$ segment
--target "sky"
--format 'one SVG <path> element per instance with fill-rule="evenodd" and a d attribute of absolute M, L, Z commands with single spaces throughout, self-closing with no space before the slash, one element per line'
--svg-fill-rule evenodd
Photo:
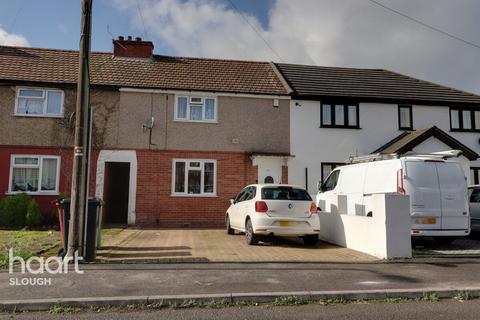
<path fill-rule="evenodd" d="M 480 94 L 480 49 L 436 32 L 374 4 L 369 0 L 93 0 L 92 47 L 94 51 L 112 51 L 112 37 L 133 35 L 154 41 L 155 54 L 224 58 L 272 61 L 330 66 L 368 68 L 384 68 L 441 84 Z M 67 49 L 78 49 L 81 0 L 0 0 L 0 44 Z M 381 3 L 423 22 L 480 46 L 480 0 L 376 0 Z"/>

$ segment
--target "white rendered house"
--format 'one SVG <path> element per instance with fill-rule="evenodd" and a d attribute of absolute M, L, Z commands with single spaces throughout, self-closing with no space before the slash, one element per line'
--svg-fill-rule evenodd
<path fill-rule="evenodd" d="M 387 70 L 338 68 L 279 64 L 275 64 L 292 91 L 292 99 L 290 103 L 290 150 L 293 157 L 288 162 L 288 171 L 289 183 L 306 186 L 309 192 L 314 195 L 317 191 L 317 182 L 325 179 L 334 167 L 343 164 L 351 156 L 364 155 L 372 153 L 398 153 L 403 154 L 410 151 L 418 153 L 428 153 L 456 149 L 462 150 L 463 154 L 460 158 L 469 184 L 479 183 L 480 162 L 477 158 L 480 151 L 480 96 L 398 74 Z"/>

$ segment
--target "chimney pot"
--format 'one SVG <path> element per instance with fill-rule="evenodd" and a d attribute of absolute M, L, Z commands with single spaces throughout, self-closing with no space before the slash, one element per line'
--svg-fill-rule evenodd
<path fill-rule="evenodd" d="M 137 37 L 134 39 L 138 42 L 142 41 L 142 38 L 141 37 Z"/>
<path fill-rule="evenodd" d="M 122 36 L 118 36 L 118 40 L 123 41 L 124 39 L 124 37 Z"/>
<path fill-rule="evenodd" d="M 133 40 L 132 39 L 132 36 L 128 36 L 127 39 L 129 41 Z"/>

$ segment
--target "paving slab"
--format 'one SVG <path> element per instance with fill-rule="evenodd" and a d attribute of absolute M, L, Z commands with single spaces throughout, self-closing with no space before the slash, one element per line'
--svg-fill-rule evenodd
<path fill-rule="evenodd" d="M 305 246 L 301 238 L 267 238 L 262 244 L 255 246 L 247 245 L 242 234 L 228 235 L 224 230 L 214 229 L 203 230 L 181 229 L 155 230 L 127 228 L 106 242 L 97 253 L 98 262 L 115 263 L 205 262 L 355 262 L 376 261 L 375 257 L 349 249 L 319 241 L 316 246 Z"/>

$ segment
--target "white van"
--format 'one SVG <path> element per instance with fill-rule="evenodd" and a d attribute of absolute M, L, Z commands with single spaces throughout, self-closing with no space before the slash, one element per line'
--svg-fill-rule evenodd
<path fill-rule="evenodd" d="M 432 236 L 440 242 L 451 242 L 455 236 L 467 236 L 470 232 L 470 222 L 466 178 L 460 162 L 435 154 L 431 155 L 416 155 L 392 158 L 387 160 L 368 161 L 339 167 L 332 171 L 326 180 L 319 188 L 317 199 L 317 205 L 320 210 L 330 212 L 335 211 L 338 205 L 338 195 L 347 195 L 347 215 L 371 216 L 371 195 L 375 193 L 400 193 L 410 195 L 412 229 L 411 236 Z"/>

